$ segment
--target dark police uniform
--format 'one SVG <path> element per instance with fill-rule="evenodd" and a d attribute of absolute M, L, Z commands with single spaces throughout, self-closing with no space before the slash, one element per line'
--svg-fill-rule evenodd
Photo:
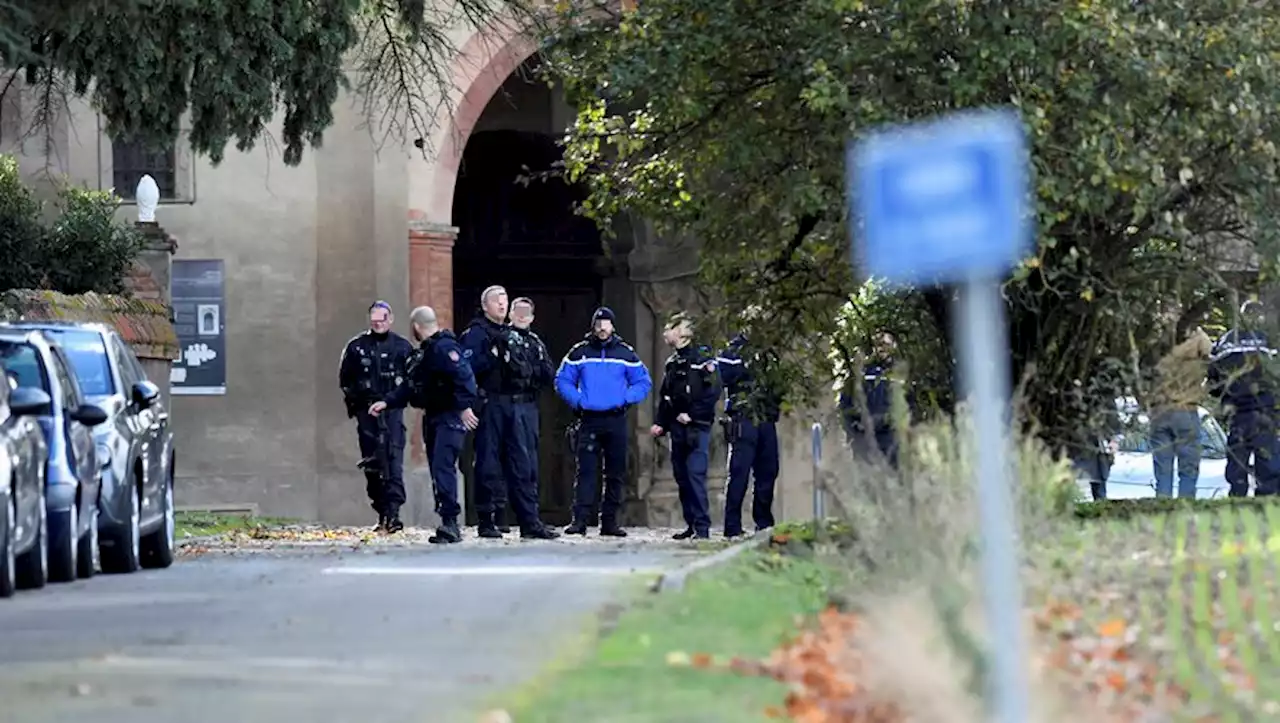
<path fill-rule="evenodd" d="M 412 343 L 394 332 L 383 334 L 366 331 L 350 340 L 344 349 L 339 366 L 339 382 L 349 417 L 356 418 L 361 456 L 367 458 L 379 454 L 379 420 L 367 413 L 373 402 L 382 401 L 407 379 L 406 364 L 413 351 Z M 382 525 L 398 517 L 399 511 L 405 500 L 403 477 L 403 454 L 405 442 L 405 429 L 401 412 L 397 410 L 384 416 L 388 436 L 387 443 L 388 470 L 385 485 L 377 470 L 366 470 L 367 493 Z"/>
<path fill-rule="evenodd" d="M 715 419 L 716 405 L 722 390 L 721 380 L 716 370 L 715 357 L 710 348 L 691 344 L 672 353 L 665 363 L 655 422 L 670 439 L 672 466 L 687 529 L 674 537 L 680 539 L 709 537 L 710 522 L 707 483 L 711 429 Z M 681 413 L 689 415 L 691 421 L 685 425 L 676 420 Z"/>
<path fill-rule="evenodd" d="M 555 376 L 555 386 L 558 393 L 579 417 L 575 446 L 577 465 L 573 521 L 565 533 L 585 535 L 600 483 L 599 475 L 602 456 L 605 476 L 600 531 L 601 535 L 626 536 L 617 519 L 622 502 L 630 433 L 627 422 L 627 409 L 645 399 L 651 390 L 652 382 L 648 371 L 632 347 L 615 334 L 603 341 L 590 334 L 566 354 Z M 595 312 L 593 319 L 614 319 L 612 311 L 604 306 Z"/>
<path fill-rule="evenodd" d="M 433 484 L 435 510 L 441 519 L 441 527 L 429 541 L 435 543 L 451 543 L 461 541 L 457 518 L 461 512 L 456 465 L 464 445 L 466 430 L 459 415 L 463 410 L 474 408 L 478 401 L 477 388 L 470 364 L 463 357 L 463 350 L 451 331 L 441 330 L 424 341 L 409 363 L 410 381 L 387 397 L 388 410 L 401 409 L 408 403 L 424 411 L 423 437 Z"/>
<path fill-rule="evenodd" d="M 776 426 L 780 417 L 781 397 L 761 384 L 750 371 L 759 359 L 747 345 L 746 335 L 738 334 L 716 359 L 718 372 L 726 392 L 727 440 L 729 444 L 728 479 L 725 504 L 724 532 L 727 537 L 743 534 L 742 509 L 750 477 L 754 471 L 752 517 L 757 531 L 773 527 L 775 523 L 772 511 L 776 480 L 780 469 L 779 445 Z"/>
<path fill-rule="evenodd" d="M 554 381 L 555 369 L 546 346 L 537 334 L 530 329 L 520 329 L 513 326 L 512 333 L 517 337 L 509 346 L 515 356 L 522 358 L 521 366 L 527 364 L 532 370 L 526 378 L 522 373 L 520 380 L 512 384 L 512 393 L 516 395 L 515 404 L 515 417 L 516 431 L 521 437 L 521 445 L 528 450 L 531 461 L 530 474 L 530 490 L 534 506 L 539 502 L 539 465 L 540 423 L 538 397 L 542 390 L 552 385 Z"/>
<path fill-rule="evenodd" d="M 1225 474 L 1230 496 L 1243 497 L 1248 495 L 1248 460 L 1253 455 L 1256 478 L 1255 496 L 1276 495 L 1280 486 L 1280 443 L 1277 439 L 1275 392 L 1266 367 L 1277 354 L 1264 332 L 1231 329 L 1215 343 L 1211 352 L 1208 380 L 1211 389 L 1225 407 L 1228 424 L 1228 457 Z"/>
<path fill-rule="evenodd" d="M 536 462 L 517 421 L 517 406 L 533 399 L 530 389 L 534 374 L 532 366 L 522 355 L 526 350 L 522 338 L 509 325 L 495 323 L 481 315 L 471 323 L 461 337 L 461 346 L 475 373 L 481 404 L 477 414 L 480 421 L 475 438 L 475 466 L 478 533 L 481 537 L 496 538 L 511 530 L 504 525 L 507 499 L 511 501 L 523 536 L 545 538 L 555 536 L 540 522 L 533 470 Z"/>
<path fill-rule="evenodd" d="M 894 470 L 898 465 L 898 447 L 892 417 L 893 384 L 899 383 L 891 378 L 892 362 L 887 360 L 872 363 L 864 368 L 863 391 L 867 407 L 866 412 L 872 424 L 872 433 L 876 447 Z M 839 405 L 848 441 L 857 456 L 864 459 L 870 459 L 872 451 L 868 444 L 863 414 L 857 407 L 857 399 L 847 391 L 841 394 Z"/>

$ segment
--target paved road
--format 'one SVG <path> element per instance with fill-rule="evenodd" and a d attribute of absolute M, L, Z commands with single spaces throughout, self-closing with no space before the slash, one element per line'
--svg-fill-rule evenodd
<path fill-rule="evenodd" d="M 497 548 L 397 549 L 378 552 L 264 551 L 241 555 L 213 554 L 182 560 L 169 570 L 94 579 L 22 594 L 0 604 L 0 721 L 43 723 L 78 721 L 168 723 L 397 722 L 447 723 L 472 721 L 494 695 L 518 685 L 548 662 L 638 575 L 676 564 L 691 551 L 535 544 Z"/>

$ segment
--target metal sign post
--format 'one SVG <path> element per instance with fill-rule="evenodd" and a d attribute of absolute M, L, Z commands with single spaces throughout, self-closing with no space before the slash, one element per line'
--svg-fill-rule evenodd
<path fill-rule="evenodd" d="M 982 575 L 993 660 L 991 700 L 997 723 L 1025 723 L 1029 714 L 1020 588 L 1006 409 L 1009 403 L 1008 354 L 1000 280 L 1031 248 L 1027 145 L 1020 116 L 1008 110 L 962 112 L 937 121 L 879 131 L 850 149 L 848 159 L 856 266 L 893 284 L 962 284 L 957 320 L 964 386 L 972 401 L 977 462 L 975 471 L 983 546 Z"/>
<path fill-rule="evenodd" d="M 822 437 L 823 429 L 820 423 L 814 423 L 811 428 L 812 446 L 813 512 L 815 523 L 820 525 L 826 519 L 825 502 L 825 490 L 822 485 L 820 474 L 822 451 Z"/>

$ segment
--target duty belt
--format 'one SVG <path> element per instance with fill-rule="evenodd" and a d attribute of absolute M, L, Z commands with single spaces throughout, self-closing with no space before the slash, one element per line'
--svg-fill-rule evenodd
<path fill-rule="evenodd" d="M 496 397 L 501 399 L 508 400 L 514 403 L 531 403 L 537 401 L 537 394 L 532 392 L 522 392 L 520 393 L 505 393 L 494 395 Z"/>

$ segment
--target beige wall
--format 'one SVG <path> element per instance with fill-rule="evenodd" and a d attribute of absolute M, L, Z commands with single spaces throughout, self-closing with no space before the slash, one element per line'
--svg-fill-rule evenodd
<path fill-rule="evenodd" d="M 299 168 L 286 167 L 267 141 L 245 154 L 231 148 L 218 168 L 185 152 L 179 156 L 181 202 L 161 204 L 156 219 L 179 243 L 176 259 L 222 258 L 226 271 L 227 395 L 220 397 L 174 397 L 173 419 L 177 437 L 179 503 L 185 505 L 257 505 L 261 513 L 362 524 L 371 519 L 359 472 L 353 422 L 346 419 L 335 384 L 339 354 L 346 341 L 365 327 L 366 307 L 375 298 L 387 299 L 398 309 L 397 330 L 406 333 L 410 278 L 408 220 L 411 209 L 426 210 L 426 221 L 448 227 L 452 180 L 450 155 L 462 138 L 450 119 L 477 103 L 491 111 L 483 117 L 473 108 L 478 131 L 491 126 L 557 132 L 572 116 L 556 92 L 548 108 L 521 108 L 521 84 L 508 84 L 494 96 L 467 96 L 467 88 L 502 85 L 493 75 L 503 53 L 516 57 L 530 49 L 528 43 L 513 46 L 497 35 L 470 39 L 459 29 L 453 39 L 464 49 L 455 66 L 460 86 L 439 112 L 428 158 L 411 146 L 376 148 L 355 99 L 343 95 L 321 149 L 307 152 Z M 71 115 L 55 124 L 49 150 L 37 138 L 18 144 L 9 111 L 0 133 L 0 152 L 18 153 L 27 176 L 44 189 L 60 178 L 99 189 L 111 185 L 110 144 L 86 103 L 75 103 Z M 809 420 L 784 424 L 783 469 L 778 509 L 785 517 L 809 514 Z M 648 411 L 639 414 L 634 461 L 642 492 L 663 502 L 649 513 L 654 522 L 670 523 L 675 497 L 668 462 L 647 437 Z M 606 288 L 606 301 L 633 318 L 638 339 L 657 382 L 665 355 L 653 333 L 653 313 L 625 276 Z M 665 265 L 648 248 L 632 251 L 631 279 Z M 425 497 L 426 474 L 405 456 L 410 496 Z M 420 500 L 409 505 L 425 523 L 430 515 Z M 722 456 L 712 483 L 720 488 L 724 473 Z M 120 210 L 122 218 L 135 218 L 136 208 L 129 203 Z M 716 520 L 723 506 L 714 492 Z"/>

